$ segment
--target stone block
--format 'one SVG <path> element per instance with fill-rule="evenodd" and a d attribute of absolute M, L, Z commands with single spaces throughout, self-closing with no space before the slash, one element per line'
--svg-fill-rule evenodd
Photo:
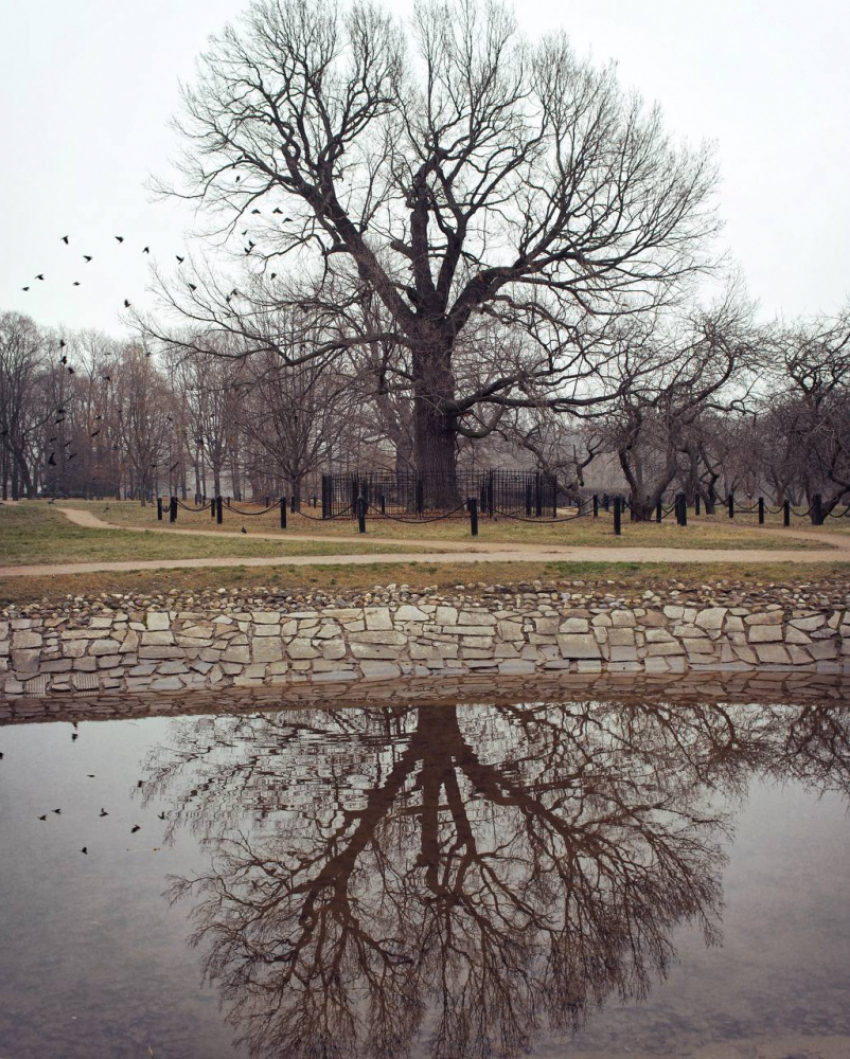
<path fill-rule="evenodd" d="M 364 608 L 364 614 L 367 630 L 377 631 L 392 630 L 393 626 L 392 620 L 389 608 L 383 607 L 377 608 Z"/>
<path fill-rule="evenodd" d="M 563 657 L 571 659 L 594 659 L 602 657 L 594 636 L 587 634 L 569 634 L 558 636 L 558 643 Z"/>
<path fill-rule="evenodd" d="M 281 615 L 280 611 L 257 611 L 251 613 L 251 618 L 254 623 L 258 625 L 267 625 L 269 624 L 276 625 L 280 623 Z"/>
<path fill-rule="evenodd" d="M 755 649 L 759 663 L 776 664 L 790 664 L 791 660 L 789 655 L 785 648 L 781 644 L 769 643 L 760 643 L 755 645 Z"/>
<path fill-rule="evenodd" d="M 355 659 L 395 660 L 399 654 L 399 649 L 394 647 L 368 644 L 353 643 L 349 646 Z"/>
<path fill-rule="evenodd" d="M 779 625 L 753 625 L 748 628 L 747 633 L 748 642 L 753 644 L 762 643 L 766 643 L 781 642 L 783 638 L 783 628 Z"/>
<path fill-rule="evenodd" d="M 148 630 L 155 631 L 164 631 L 170 629 L 170 617 L 168 612 L 160 611 L 148 611 L 146 617 L 146 623 Z"/>
<path fill-rule="evenodd" d="M 817 661 L 833 660 L 837 658 L 838 654 L 838 650 L 837 645 L 833 639 L 828 641 L 819 641 L 808 646 L 807 650 L 813 659 Z"/>
<path fill-rule="evenodd" d="M 89 654 L 95 657 L 106 655 L 119 654 L 121 645 L 119 641 L 112 638 L 93 641 L 89 648 Z"/>
<path fill-rule="evenodd" d="M 714 607 L 704 609 L 698 612 L 695 620 L 695 624 L 704 629 L 720 630 L 722 628 L 724 619 L 728 608 L 724 607 Z"/>
<path fill-rule="evenodd" d="M 633 627 L 637 624 L 635 616 L 630 610 L 618 610 L 611 613 L 612 623 L 615 628 L 624 628 Z"/>
<path fill-rule="evenodd" d="M 345 657 L 346 651 L 345 644 L 340 640 L 326 641 L 321 648 L 321 654 L 323 659 L 328 660 L 338 660 Z"/>
<path fill-rule="evenodd" d="M 765 612 L 751 614 L 743 619 L 747 626 L 775 626 L 782 625 L 784 620 L 783 613 L 780 609 L 779 611 Z"/>
<path fill-rule="evenodd" d="M 308 639 L 300 639 L 296 638 L 289 643 L 286 649 L 287 656 L 291 659 L 296 660 L 303 660 L 316 658 L 319 656 L 319 652 Z"/>
<path fill-rule="evenodd" d="M 821 614 L 800 618 L 792 618 L 789 624 L 796 629 L 806 632 L 811 632 L 826 625 L 826 617 Z"/>
<path fill-rule="evenodd" d="M 412 605 L 401 605 L 398 609 L 395 615 L 396 622 L 425 622 L 429 620 L 428 615 L 417 607 Z"/>
<path fill-rule="evenodd" d="M 498 670 L 501 675 L 529 675 L 534 673 L 536 668 L 534 662 L 523 660 L 506 660 L 498 663 Z"/>
<path fill-rule="evenodd" d="M 610 646 L 610 662 L 626 662 L 637 661 L 637 649 L 633 646 Z"/>
<path fill-rule="evenodd" d="M 508 620 L 501 620 L 497 622 L 497 629 L 499 637 L 506 642 L 514 642 L 523 640 L 524 636 L 521 624 Z"/>
<path fill-rule="evenodd" d="M 405 646 L 408 642 L 408 638 L 403 632 L 392 630 L 386 631 L 366 631 L 358 633 L 351 633 L 348 638 L 351 643 L 360 643 L 386 645 L 401 647 Z"/>
<path fill-rule="evenodd" d="M 33 649 L 42 647 L 43 642 L 43 638 L 40 633 L 27 630 L 13 632 L 11 645 L 13 651 L 17 649 Z"/>
<path fill-rule="evenodd" d="M 282 660 L 283 656 L 283 646 L 280 638 L 255 638 L 251 647 L 251 657 L 253 663 L 268 663 Z"/>
<path fill-rule="evenodd" d="M 184 649 L 174 646 L 143 646 L 139 648 L 138 654 L 140 658 L 159 660 L 164 660 L 184 657 Z"/>
<path fill-rule="evenodd" d="M 265 625 L 255 626 L 253 630 L 253 639 L 261 638 L 268 639 L 274 638 L 281 639 L 281 629 L 279 625 L 270 625 Z"/>
<path fill-rule="evenodd" d="M 635 633 L 634 629 L 628 628 L 615 628 L 610 629 L 608 633 L 607 641 L 610 646 L 634 646 L 635 642 Z"/>
<path fill-rule="evenodd" d="M 668 643 L 659 643 L 647 644 L 646 649 L 647 657 L 669 657 L 683 655 L 685 654 L 685 649 L 683 645 L 677 641 L 673 641 Z"/>
<path fill-rule="evenodd" d="M 224 662 L 240 664 L 249 664 L 251 660 L 248 645 L 240 645 L 238 646 L 229 646 L 223 653 L 221 657 Z M 144 649 L 139 653 L 142 654 Z"/>
<path fill-rule="evenodd" d="M 558 631 L 562 634 L 585 633 L 589 632 L 589 623 L 587 619 L 574 617 L 570 617 L 563 621 L 560 626 Z"/>
<path fill-rule="evenodd" d="M 398 665 L 377 661 L 364 661 L 360 663 L 360 668 L 364 678 L 368 680 L 398 679 L 401 675 L 401 670 Z"/>

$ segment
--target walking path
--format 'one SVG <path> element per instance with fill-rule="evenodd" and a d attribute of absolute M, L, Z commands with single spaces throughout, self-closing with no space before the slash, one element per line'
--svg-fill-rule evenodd
<path fill-rule="evenodd" d="M 850 535 L 817 533 L 792 530 L 793 538 L 817 542 L 822 547 L 805 550 L 765 549 L 677 548 L 581 546 L 475 541 L 461 542 L 440 540 L 390 538 L 370 535 L 366 538 L 370 544 L 406 545 L 431 549 L 429 554 L 396 552 L 346 555 L 333 555 L 155 560 L 131 560 L 114 562 L 45 564 L 0 568 L 0 577 L 49 576 L 88 573 L 223 567 L 320 566 L 365 565 L 377 563 L 468 564 L 485 561 L 506 563 L 543 561 L 621 563 L 765 563 L 788 562 L 804 564 L 823 562 L 850 561 Z M 86 510 L 63 507 L 58 509 L 73 524 L 86 528 L 146 532 L 145 528 L 108 523 Z M 292 536 L 299 541 L 328 542 L 344 547 L 346 543 L 363 543 L 363 536 L 347 537 L 300 534 Z M 157 532 L 165 532 L 244 539 L 240 533 L 163 528 Z M 787 537 L 789 531 L 753 528 L 753 534 Z M 251 538 L 285 542 L 280 535 L 252 533 Z"/>

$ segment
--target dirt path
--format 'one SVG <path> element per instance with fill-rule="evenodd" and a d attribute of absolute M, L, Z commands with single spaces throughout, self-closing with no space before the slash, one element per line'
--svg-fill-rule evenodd
<path fill-rule="evenodd" d="M 319 566 L 366 565 L 374 563 L 469 564 L 485 561 L 509 563 L 547 560 L 572 562 L 635 563 L 667 562 L 696 563 L 764 563 L 787 562 L 805 564 L 821 562 L 850 561 L 850 536 L 818 534 L 792 530 L 794 538 L 813 541 L 823 546 L 809 550 L 721 549 L 671 549 L 644 547 L 575 547 L 548 544 L 465 542 L 434 541 L 426 539 L 404 540 L 367 535 L 368 543 L 430 548 L 431 554 L 394 552 L 350 555 L 335 555 L 121 561 L 117 562 L 46 564 L 0 568 L 0 577 L 47 576 L 87 573 L 224 567 Z M 121 526 L 103 521 L 89 511 L 65 507 L 57 509 L 75 525 L 92 529 L 119 529 L 145 533 L 144 527 Z M 298 540 L 333 543 L 343 547 L 347 543 L 363 543 L 362 535 L 349 538 L 324 535 L 292 534 Z M 163 528 L 157 532 L 187 533 L 204 536 L 242 538 L 238 533 Z M 253 533 L 251 538 L 281 541 L 280 535 Z M 753 533 L 783 536 L 782 530 L 758 530 L 753 526 Z"/>

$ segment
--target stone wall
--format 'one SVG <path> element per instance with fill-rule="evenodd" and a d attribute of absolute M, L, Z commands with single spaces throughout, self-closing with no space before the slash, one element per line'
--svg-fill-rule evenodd
<path fill-rule="evenodd" d="M 641 605 L 612 594 L 560 591 L 517 592 L 495 588 L 478 596 L 395 593 L 387 589 L 384 600 L 359 598 L 358 605 L 305 608 L 270 597 L 234 601 L 227 596 L 193 609 L 177 598 L 141 607 L 127 597 L 51 610 L 35 607 L 0 615 L 0 696 L 62 696 L 75 693 L 156 692 L 307 682 L 354 681 L 471 674 L 525 676 L 543 672 L 677 674 L 693 671 L 805 670 L 827 674 L 850 673 L 850 610 L 832 605 L 813 606 L 804 599 L 763 594 L 756 600 L 710 592 L 703 599 L 669 603 L 648 590 Z"/>

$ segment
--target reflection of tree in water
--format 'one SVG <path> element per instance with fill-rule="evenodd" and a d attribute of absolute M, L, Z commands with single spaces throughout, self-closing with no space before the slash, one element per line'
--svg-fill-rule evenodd
<path fill-rule="evenodd" d="M 173 747 L 154 754 L 150 787 L 175 798 L 172 827 L 189 824 L 213 845 L 210 873 L 173 883 L 173 897 L 196 893 L 195 940 L 205 945 L 207 973 L 230 1003 L 230 1016 L 255 1055 L 396 1057 L 406 1055 L 421 1035 L 434 1057 L 515 1055 L 529 1046 L 541 1025 L 565 1033 L 580 1026 L 588 1009 L 612 996 L 640 998 L 672 960 L 671 932 L 678 923 L 696 920 L 710 943 L 716 936 L 720 896 L 721 840 L 728 822 L 711 804 L 745 787 L 750 771 L 794 774 L 823 786 L 850 790 L 847 714 L 826 709 L 748 708 L 573 703 L 499 707 L 424 706 L 375 710 L 303 711 L 179 723 Z"/>

